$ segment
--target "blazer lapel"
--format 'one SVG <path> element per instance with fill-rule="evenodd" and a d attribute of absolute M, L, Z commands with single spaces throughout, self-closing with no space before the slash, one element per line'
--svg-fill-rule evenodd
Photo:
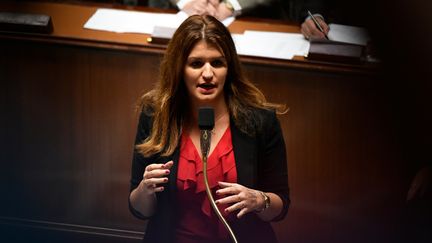
<path fill-rule="evenodd" d="M 254 188 L 256 184 L 257 155 L 258 152 L 256 139 L 247 135 L 242 132 L 237 128 L 231 119 L 230 125 L 232 134 L 232 141 L 237 171 L 238 183 L 250 188 Z"/>

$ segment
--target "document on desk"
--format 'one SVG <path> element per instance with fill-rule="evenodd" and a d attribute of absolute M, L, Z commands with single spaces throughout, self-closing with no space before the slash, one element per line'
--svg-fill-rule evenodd
<path fill-rule="evenodd" d="M 120 33 L 136 33 L 151 34 L 155 26 L 160 26 L 173 28 L 177 28 L 188 16 L 187 14 L 181 11 L 176 14 L 152 13 L 127 10 L 123 10 L 105 9 L 101 8 L 96 11 L 85 24 L 84 28 L 96 30 L 109 31 Z M 234 17 L 225 19 L 223 22 L 227 26 L 233 22 Z"/>
<path fill-rule="evenodd" d="M 243 55 L 272 58 L 283 59 L 292 59 L 295 55 L 299 56 L 303 56 L 307 55 L 310 43 L 304 38 L 302 34 L 292 33 L 273 32 L 263 31 L 245 31 L 244 34 L 232 34 L 238 54 Z"/>
<path fill-rule="evenodd" d="M 337 41 L 341 42 L 366 46 L 368 41 L 371 39 L 369 34 L 367 30 L 365 28 L 353 26 L 335 24 L 331 23 L 333 24 L 329 24 L 329 30 L 328 34 L 329 40 Z"/>

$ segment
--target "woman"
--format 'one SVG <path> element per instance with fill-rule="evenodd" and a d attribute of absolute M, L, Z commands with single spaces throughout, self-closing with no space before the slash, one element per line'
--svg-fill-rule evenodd
<path fill-rule="evenodd" d="M 209 183 L 218 206 L 234 231 L 239 242 L 276 242 L 276 238 L 269 222 L 283 219 L 287 213 L 289 202 L 285 146 L 280 126 L 274 111 L 279 105 L 267 103 L 263 94 L 250 82 L 243 75 L 233 41 L 227 28 L 213 17 L 196 15 L 190 17 L 178 28 L 168 46 L 160 68 L 160 77 L 156 87 L 141 98 L 141 112 L 136 139 L 136 146 L 132 166 L 131 189 L 129 200 L 130 209 L 135 216 L 149 220 L 144 239 L 145 242 L 230 242 L 229 235 L 212 210 L 205 193 L 199 139 L 199 130 L 197 121 L 198 107 L 211 106 L 215 112 L 215 126 L 212 132 L 211 146 L 208 159 L 208 171 Z"/>

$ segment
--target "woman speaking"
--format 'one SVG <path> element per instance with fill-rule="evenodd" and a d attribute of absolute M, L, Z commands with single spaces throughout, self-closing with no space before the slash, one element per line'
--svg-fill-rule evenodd
<path fill-rule="evenodd" d="M 154 89 L 144 94 L 140 99 L 140 115 L 132 164 L 131 184 L 129 200 L 130 210 L 136 217 L 149 220 L 143 242 L 177 242 L 181 243 L 222 242 L 231 242 L 229 234 L 212 209 L 204 187 L 202 155 L 200 145 L 200 131 L 198 125 L 198 110 L 201 106 L 214 108 L 214 127 L 211 133 L 211 145 L 209 151 L 207 172 L 209 185 L 217 206 L 235 234 L 239 242 L 276 242 L 276 237 L 269 222 L 281 220 L 286 216 L 290 201 L 289 196 L 285 143 L 276 113 L 283 113 L 283 106 L 267 102 L 262 92 L 245 77 L 242 71 L 233 40 L 227 28 L 214 17 L 194 15 L 185 20 L 177 30 L 169 43 L 160 67 L 159 79 Z"/>

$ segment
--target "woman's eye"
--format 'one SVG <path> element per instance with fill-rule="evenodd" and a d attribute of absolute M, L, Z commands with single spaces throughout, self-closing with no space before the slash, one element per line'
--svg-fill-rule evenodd
<path fill-rule="evenodd" d="M 204 64 L 200 61 L 194 61 L 190 63 L 190 66 L 193 68 L 199 68 Z"/>
<path fill-rule="evenodd" d="M 211 65 L 214 67 L 222 67 L 226 64 L 221 60 L 215 60 L 211 62 Z"/>

